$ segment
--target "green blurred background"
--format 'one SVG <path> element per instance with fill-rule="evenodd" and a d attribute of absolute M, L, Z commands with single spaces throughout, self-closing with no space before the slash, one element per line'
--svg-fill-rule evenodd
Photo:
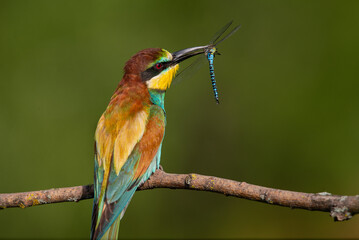
<path fill-rule="evenodd" d="M 172 86 L 166 95 L 167 127 L 162 156 L 162 165 L 166 171 L 180 173 L 196 172 L 277 188 L 308 192 L 328 192 L 347 195 L 358 194 L 359 142 L 359 81 L 359 1 L 95 1 L 0 1 L 0 143 L 1 147 L 0 192 L 18 192 L 87 184 L 93 181 L 93 137 L 96 125 L 122 75 L 124 63 L 137 51 L 150 47 L 160 47 L 173 51 L 207 43 L 215 32 L 231 19 L 243 27 L 218 48 L 223 55 L 216 58 L 215 65 L 221 104 L 216 106 L 213 96 L 207 67 L 203 67 L 195 76 Z M 295 210 L 203 192 L 163 189 L 137 192 L 121 223 L 120 238 L 254 238 L 359 237 L 359 216 L 345 222 L 333 222 L 328 213 Z M 76 203 L 66 203 L 22 209 L 7 209 L 0 212 L 0 238 L 88 238 L 90 230 L 92 199 Z"/>

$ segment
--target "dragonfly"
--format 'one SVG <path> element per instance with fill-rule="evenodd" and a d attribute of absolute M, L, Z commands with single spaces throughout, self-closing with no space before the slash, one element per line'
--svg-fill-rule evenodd
<path fill-rule="evenodd" d="M 228 34 L 223 36 L 223 35 L 229 28 L 232 25 L 233 21 L 230 21 L 216 33 L 208 45 L 206 45 L 205 56 L 206 57 L 209 64 L 209 69 L 212 86 L 213 91 L 215 100 L 218 105 L 219 103 L 219 96 L 216 81 L 214 70 L 214 59 L 215 55 L 221 55 L 216 48 L 218 44 L 222 42 L 234 34 L 241 26 L 242 25 L 239 25 L 232 29 Z M 177 78 L 182 80 L 186 74 L 187 76 L 189 72 L 193 73 L 200 68 L 199 67 L 203 62 L 204 57 L 200 57 L 194 62 L 177 75 L 176 83 L 177 82 L 178 82 Z"/>

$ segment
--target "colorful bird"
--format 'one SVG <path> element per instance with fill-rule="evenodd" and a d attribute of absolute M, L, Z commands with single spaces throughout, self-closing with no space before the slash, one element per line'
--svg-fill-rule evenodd
<path fill-rule="evenodd" d="M 166 116 L 164 105 L 165 90 L 169 88 L 178 68 L 178 64 L 182 61 L 196 55 L 205 53 L 209 46 L 201 46 L 186 49 L 172 53 L 160 48 L 152 48 L 143 50 L 134 55 L 126 64 L 124 68 L 124 75 L 113 95 L 107 108 L 99 120 L 95 134 L 95 167 L 94 202 L 92 216 L 91 239 L 117 239 L 120 221 L 133 195 L 140 184 L 146 181 L 155 170 L 159 168 L 162 142 L 165 134 Z"/>

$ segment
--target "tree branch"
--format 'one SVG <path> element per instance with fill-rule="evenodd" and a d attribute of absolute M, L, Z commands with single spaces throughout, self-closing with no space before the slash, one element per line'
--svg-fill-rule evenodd
<path fill-rule="evenodd" d="M 306 193 L 275 189 L 250 184 L 221 178 L 196 174 L 170 174 L 158 169 L 145 183 L 138 188 L 138 190 L 145 190 L 158 188 L 184 189 L 214 192 L 229 196 L 238 197 L 270 204 L 293 208 L 297 208 L 316 211 L 330 212 L 330 215 L 337 221 L 349 220 L 351 217 L 359 212 L 359 195 L 353 196 L 346 196 L 332 195 L 326 192 L 313 194 L 314 193 Z M 19 193 L 0 194 L 0 209 L 15 207 L 25 208 L 37 205 L 64 202 L 77 202 L 81 200 L 93 198 L 93 185 L 80 186 Z"/>

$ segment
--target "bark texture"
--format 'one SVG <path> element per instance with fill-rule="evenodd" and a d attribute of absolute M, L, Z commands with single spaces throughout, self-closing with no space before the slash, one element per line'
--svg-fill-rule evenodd
<path fill-rule="evenodd" d="M 359 212 L 359 195 L 353 196 L 347 196 L 333 195 L 327 192 L 317 193 L 306 193 L 275 189 L 250 184 L 216 177 L 202 175 L 193 173 L 191 174 L 169 174 L 159 169 L 137 190 L 147 190 L 157 188 L 184 189 L 213 192 L 222 194 L 229 196 L 237 197 L 285 207 L 305 209 L 307 210 L 329 212 L 332 217 L 337 221 L 349 220 L 351 217 Z M 93 198 L 93 185 L 79 186 L 19 193 L 10 193 L 0 194 L 0 209 L 15 207 L 24 208 L 39 205 L 63 202 L 77 202 L 81 200 Z"/>

